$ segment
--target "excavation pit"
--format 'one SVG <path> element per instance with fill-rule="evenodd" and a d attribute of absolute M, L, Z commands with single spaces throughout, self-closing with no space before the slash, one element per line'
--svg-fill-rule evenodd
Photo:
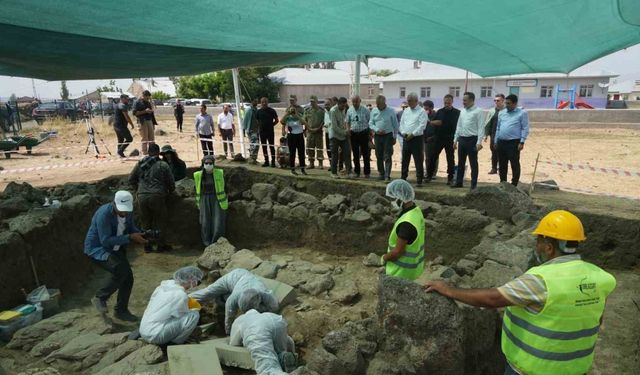
<path fill-rule="evenodd" d="M 308 369 L 321 373 L 376 373 L 501 374 L 503 362 L 499 350 L 499 315 L 493 311 L 463 308 L 435 295 L 422 296 L 418 285 L 381 280 L 374 267 L 364 267 L 362 261 L 370 252 L 384 253 L 389 231 L 395 219 L 382 184 L 296 179 L 231 167 L 226 171 L 231 201 L 227 237 L 238 253 L 243 248 L 261 260 L 253 271 L 294 286 L 297 297 L 282 311 Z M 105 337 L 108 333 L 96 322 L 89 300 L 105 274 L 96 270 L 82 254 L 82 242 L 95 208 L 111 199 L 114 191 L 125 186 L 125 178 L 116 176 L 91 184 L 74 184 L 42 190 L 13 184 L 0 203 L 6 208 L 7 200 L 19 208 L 3 212 L 0 250 L 3 255 L 2 274 L 10 276 L 0 298 L 3 309 L 22 302 L 21 287 L 31 291 L 35 285 L 31 259 L 40 282 L 62 290 L 61 310 L 82 316 L 65 318 L 73 322 L 53 339 L 43 333 L 27 346 L 0 348 L 0 366 L 18 372 L 30 368 L 56 368 L 63 374 L 99 373 L 95 365 L 104 369 L 131 366 L 140 355 L 148 360 L 137 370 L 168 375 L 167 361 L 151 349 Z M 515 189 L 504 187 L 480 189 L 477 194 L 453 195 L 417 191 L 417 199 L 427 221 L 426 251 L 428 262 L 423 279 L 444 278 L 457 285 L 489 287 L 499 285 L 527 269 L 534 243 L 529 230 L 549 207 L 536 205 Z M 141 315 L 154 288 L 178 267 L 196 263 L 203 253 L 190 181 L 184 181 L 169 206 L 172 215 L 170 241 L 178 247 L 172 254 L 146 254 L 135 248 L 130 255 L 135 278 L 131 309 Z M 585 212 L 581 217 L 590 236 L 583 249 L 586 259 L 605 267 L 618 269 L 628 283 L 637 282 L 638 253 L 631 244 L 638 239 L 638 220 Z M 107 349 L 89 359 L 50 355 L 64 348 L 70 338 L 90 334 L 101 336 Z M 393 308 L 403 302 L 397 296 L 414 294 L 412 316 L 425 309 L 429 319 L 411 321 L 404 310 Z M 455 317 L 444 331 L 461 343 L 453 348 L 447 335 L 439 334 L 428 323 L 448 314 Z M 33 208 L 45 195 L 63 200 L 60 210 Z M 410 351 L 393 370 L 385 366 L 395 355 Z M 119 332 L 129 332 L 133 327 L 122 323 L 115 328 Z M 511 202 L 497 211 L 495 198 Z M 225 368 L 227 374 L 245 373 L 235 369 Z M 75 319 L 85 320 L 81 325 L 74 324 Z M 444 311 L 430 309 L 434 304 Z M 434 345 L 448 350 L 433 350 Z"/>

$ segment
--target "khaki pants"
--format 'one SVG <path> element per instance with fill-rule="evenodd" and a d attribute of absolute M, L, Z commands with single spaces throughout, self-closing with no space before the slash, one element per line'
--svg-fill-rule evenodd
<path fill-rule="evenodd" d="M 154 126 L 152 120 L 144 120 L 140 126 L 139 130 L 142 140 L 142 147 L 141 145 L 143 155 L 148 155 L 148 145 L 151 143 L 155 143 Z"/>
<path fill-rule="evenodd" d="M 314 160 L 317 159 L 321 164 L 323 159 L 323 135 L 322 131 L 316 133 L 308 132 L 307 135 L 307 152 L 308 158 L 310 162 L 310 165 L 314 165 Z"/>

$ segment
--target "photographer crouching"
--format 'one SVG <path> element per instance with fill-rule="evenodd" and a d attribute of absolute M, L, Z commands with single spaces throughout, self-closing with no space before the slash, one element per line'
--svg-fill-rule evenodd
<path fill-rule="evenodd" d="M 157 245 L 157 252 L 170 251 L 171 247 L 165 241 L 167 231 L 166 223 L 168 219 L 167 206 L 167 197 L 175 191 L 175 181 L 171 170 L 168 164 L 159 159 L 160 149 L 156 143 L 148 145 L 148 155 L 137 163 L 132 172 L 129 178 L 130 185 L 136 190 L 138 206 L 139 206 L 142 225 L 152 236 Z M 146 253 L 154 251 L 151 240 L 143 247 Z M 153 238 L 146 238 L 150 240 Z"/>
<path fill-rule="evenodd" d="M 133 274 L 126 253 L 127 247 L 130 243 L 147 244 L 147 240 L 134 223 L 133 216 L 133 196 L 128 191 L 117 191 L 114 201 L 101 206 L 94 214 L 84 244 L 84 253 L 97 265 L 111 274 L 111 277 L 92 299 L 92 303 L 101 315 L 106 319 L 107 307 L 107 301 L 114 292 L 118 291 L 117 301 L 114 311 L 114 317 L 126 321 L 137 321 L 138 317 L 132 314 L 128 308 L 129 299 L 134 281 Z"/>

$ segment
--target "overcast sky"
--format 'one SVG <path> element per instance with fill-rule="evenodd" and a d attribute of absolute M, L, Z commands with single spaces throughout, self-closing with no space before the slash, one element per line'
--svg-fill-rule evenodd
<path fill-rule="evenodd" d="M 585 66 L 595 70 L 608 70 L 621 75 L 614 80 L 620 82 L 628 80 L 640 80 L 640 44 L 622 50 L 589 63 Z M 18 96 L 33 96 L 32 79 L 26 78 L 0 76 L 0 100 L 7 100 L 10 95 L 14 93 Z M 363 66 L 361 72 L 366 73 L 368 69 L 396 69 L 401 71 L 412 68 L 412 60 L 398 59 L 381 59 L 375 58 L 369 60 L 369 67 Z M 110 80 L 81 80 L 77 81 L 68 81 L 67 84 L 71 97 L 78 96 L 87 91 L 91 92 L 100 86 L 107 85 Z M 53 81 L 33 80 L 38 97 L 45 99 L 60 98 L 60 81 Z M 131 83 L 131 79 L 116 79 L 116 85 L 123 90 L 127 89 Z M 354 63 L 346 62 L 339 62 L 335 65 L 339 69 L 350 70 Z"/>

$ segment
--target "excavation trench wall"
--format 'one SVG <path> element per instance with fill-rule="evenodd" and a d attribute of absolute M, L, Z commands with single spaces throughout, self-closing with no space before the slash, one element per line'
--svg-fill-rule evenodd
<path fill-rule="evenodd" d="M 364 184 L 351 181 L 328 181 L 317 179 L 298 179 L 251 171 L 244 168 L 227 168 L 227 184 L 231 201 L 226 236 L 238 247 L 258 248 L 265 245 L 302 246 L 329 253 L 344 255 L 381 253 L 386 250 L 387 237 L 394 220 L 388 202 L 384 201 L 384 185 Z M 31 291 L 36 285 L 34 268 L 40 283 L 69 293 L 78 289 L 96 268 L 83 254 L 83 242 L 93 214 L 98 206 L 109 201 L 117 189 L 126 188 L 126 176 L 114 176 L 91 184 L 68 184 L 47 189 L 34 189 L 26 185 L 11 184 L 0 198 L 0 272 L 3 286 L 0 290 L 0 309 L 13 307 L 25 301 L 21 290 Z M 416 198 L 423 201 L 427 222 L 427 258 L 443 255 L 445 263 L 455 263 L 489 234 L 488 228 L 496 223 L 511 226 L 510 219 L 476 203 L 471 205 L 465 197 L 420 190 Z M 640 219 L 624 219 L 577 210 L 588 232 L 588 239 L 581 248 L 585 258 L 597 264 L 615 268 L 632 268 L 640 265 L 637 244 L 640 240 Z M 195 207 L 191 182 L 187 181 L 178 186 L 178 195 L 169 201 L 169 241 L 184 247 L 202 248 L 198 222 L 198 213 Z M 252 188 L 255 183 L 274 186 L 275 190 L 268 199 L 263 196 L 256 197 Z M 57 209 L 40 209 L 45 195 L 63 200 L 62 208 Z M 530 222 L 550 208 L 536 207 L 528 213 Z M 329 197 L 345 196 L 347 201 L 336 205 Z"/>

